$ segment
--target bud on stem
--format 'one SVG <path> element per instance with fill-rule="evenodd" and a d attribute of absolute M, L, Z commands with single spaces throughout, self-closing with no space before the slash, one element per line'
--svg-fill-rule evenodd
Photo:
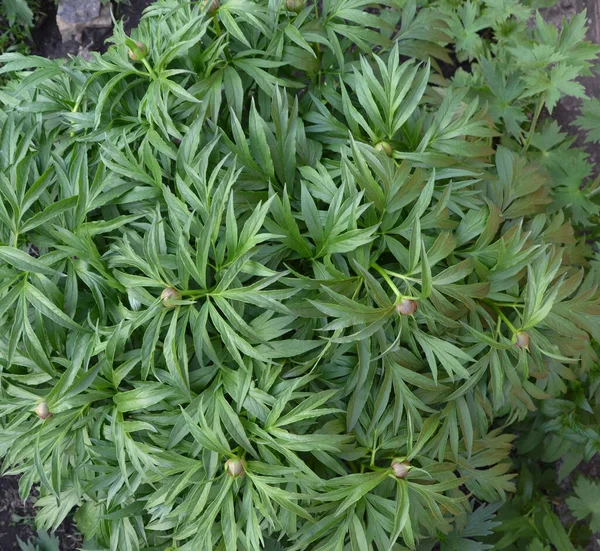
<path fill-rule="evenodd" d="M 524 331 L 517 331 L 514 338 L 515 340 L 515 344 L 517 348 L 522 349 L 529 350 L 529 346 L 530 338 L 528 333 Z"/>
<path fill-rule="evenodd" d="M 166 287 L 161 293 L 160 298 L 163 304 L 167 308 L 172 308 L 175 306 L 174 302 L 181 300 L 181 293 L 176 289 L 170 287 Z"/>
<path fill-rule="evenodd" d="M 219 7 L 220 5 L 220 1 L 218 0 L 202 0 L 201 5 L 202 9 L 205 9 L 207 5 L 211 4 L 210 5 L 208 9 L 208 13 L 211 14 L 215 12 Z"/>
<path fill-rule="evenodd" d="M 44 420 L 52 416 L 52 415 L 46 402 L 41 402 L 35 407 L 34 411 L 39 418 L 43 420 Z"/>
<path fill-rule="evenodd" d="M 230 476 L 235 478 L 239 477 L 244 476 L 245 472 L 243 460 L 239 458 L 232 458 L 226 461 L 225 466 L 226 473 Z"/>
<path fill-rule="evenodd" d="M 375 149 L 379 151 L 383 151 L 390 158 L 393 154 L 393 149 L 391 145 L 387 142 L 385 141 L 380 141 L 382 142 L 378 142 L 375 146 Z"/>
<path fill-rule="evenodd" d="M 398 478 L 406 478 L 411 468 L 410 462 L 398 459 L 394 459 L 391 464 L 391 467 L 394 475 Z"/>
<path fill-rule="evenodd" d="M 132 61 L 140 61 L 146 58 L 148 51 L 148 47 L 143 43 L 139 41 L 135 41 L 135 46 L 133 46 L 129 49 L 128 54 Z"/>
<path fill-rule="evenodd" d="M 287 10 L 293 12 L 298 13 L 304 8 L 305 4 L 305 0 L 286 0 L 286 6 Z"/>
<path fill-rule="evenodd" d="M 401 315 L 414 315 L 418 308 L 418 304 L 416 300 L 411 299 L 407 298 L 403 298 L 400 303 L 396 304 L 396 311 Z"/>

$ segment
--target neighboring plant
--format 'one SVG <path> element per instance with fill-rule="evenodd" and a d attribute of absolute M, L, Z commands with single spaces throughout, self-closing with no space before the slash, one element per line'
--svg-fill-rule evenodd
<path fill-rule="evenodd" d="M 39 12 L 39 6 L 37 0 L 0 0 L 0 53 L 14 50 L 25 52 L 28 48 L 27 44 L 30 37 L 30 30 L 34 23 L 34 12 Z"/>
<path fill-rule="evenodd" d="M 575 518 L 579 520 L 589 520 L 589 527 L 593 532 L 600 533 L 600 484 L 594 482 L 581 477 L 577 481 L 575 487 L 575 496 L 567 499 L 567 503 Z"/>
<path fill-rule="evenodd" d="M 432 2 L 418 9 L 412 1 L 374 5 L 361 0 L 315 3 L 237 0 L 199 3 L 160 0 L 151 6 L 130 39 L 117 23 L 111 49 L 91 60 L 54 61 L 8 53 L 0 57 L 0 72 L 11 77 L 0 93 L 0 348 L 0 451 L 5 469 L 20 476 L 22 494 L 40 482 L 38 524 L 55 529 L 72 510 L 89 548 L 115 551 L 330 550 L 481 549 L 502 541 L 511 513 L 543 510 L 543 531 L 524 532 L 519 544 L 538 549 L 570 540 L 550 504 L 541 502 L 545 486 L 523 490 L 528 428 L 543 425 L 539 438 L 555 438 L 556 426 L 543 416 L 579 390 L 591 401 L 595 340 L 600 333 L 600 296 L 591 247 L 575 233 L 595 220 L 598 208 L 586 190 L 588 162 L 551 121 L 539 122 L 561 95 L 583 95 L 574 78 L 588 70 L 599 49 L 583 41 L 585 18 L 578 16 L 559 33 L 539 18 L 533 29 L 526 24 L 532 10 L 516 2 Z M 598 441 L 584 442 L 575 433 L 560 432 L 562 456 L 573 439 L 584 458 L 600 450 Z M 449 48 L 471 69 L 448 79 Z M 494 517 L 502 502 L 516 491 L 513 453 L 516 434 L 520 492 Z"/>
<path fill-rule="evenodd" d="M 562 397 L 541 402 L 541 409 L 531 413 L 526 420 L 518 425 L 515 455 L 519 473 L 517 493 L 501 508 L 495 520 L 498 524 L 495 535 L 487 540 L 493 542 L 495 549 L 538 549 L 538 544 L 552 545 L 560 551 L 572 551 L 574 545 L 584 547 L 592 540 L 597 527 L 586 521 L 574 523 L 566 511 L 565 501 L 574 512 L 573 503 L 566 478 L 578 468 L 583 460 L 592 460 L 597 453 L 600 442 L 600 394 L 598 390 L 598 368 L 592 368 L 580 381 L 572 380 L 567 382 Z M 581 481 L 575 485 L 576 495 L 580 493 Z M 583 504 L 579 510 L 579 516 L 585 511 Z"/>
<path fill-rule="evenodd" d="M 39 530 L 36 538 L 31 538 L 26 544 L 18 539 L 19 546 L 22 551 L 60 551 L 59 541 L 55 536 L 49 535 L 45 530 Z"/>

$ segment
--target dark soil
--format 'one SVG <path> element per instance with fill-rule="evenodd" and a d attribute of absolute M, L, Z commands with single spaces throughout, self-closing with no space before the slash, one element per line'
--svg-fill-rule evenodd
<path fill-rule="evenodd" d="M 124 23 L 124 30 L 129 33 L 130 30 L 137 27 L 143 10 L 148 6 L 153 3 L 153 0 L 129 0 L 129 4 L 123 3 L 117 5 L 115 14 L 117 19 L 122 19 Z"/>
<path fill-rule="evenodd" d="M 20 550 L 18 539 L 25 542 L 37 535 L 34 525 L 34 520 L 36 512 L 35 503 L 39 493 L 34 489 L 26 502 L 21 501 L 18 490 L 18 478 L 10 476 L 2 476 L 0 480 L 0 551 Z M 60 551 L 75 551 L 82 546 L 81 538 L 70 519 L 60 526 L 54 535 L 60 540 Z"/>
<path fill-rule="evenodd" d="M 61 36 L 56 23 L 56 15 L 57 7 L 54 1 L 50 0 L 44 0 L 42 3 L 42 8 L 44 15 L 38 22 L 32 33 L 33 44 L 32 47 L 32 54 L 38 55 L 53 59 L 77 53 L 78 48 L 75 44 L 70 48 L 62 43 Z"/>

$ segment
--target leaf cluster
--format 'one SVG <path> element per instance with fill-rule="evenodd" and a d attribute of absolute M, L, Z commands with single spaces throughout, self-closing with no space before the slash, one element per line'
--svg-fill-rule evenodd
<path fill-rule="evenodd" d="M 284 1 L 230 0 L 219 5 L 160 0 L 148 8 L 132 38 L 118 24 L 108 53 L 66 63 L 10 53 L 0 57 L 0 73 L 11 77 L 0 93 L 0 451 L 7 472 L 20 475 L 22 494 L 40 482 L 38 524 L 52 530 L 72 511 L 89 547 L 113 551 L 290 550 L 396 550 L 443 542 L 443 548 L 485 548 L 498 504 L 516 491 L 511 426 L 543 405 L 558 406 L 571 381 L 584 381 L 597 358 L 592 343 L 600 335 L 598 273 L 589 267 L 590 249 L 573 231 L 574 204 L 560 199 L 549 162 L 539 160 L 553 128 L 538 132 L 535 104 L 552 106 L 557 94 L 516 74 L 520 108 L 533 119 L 516 117 L 517 128 L 491 106 L 478 80 L 443 77 L 450 50 L 470 52 L 471 37 L 459 34 L 452 13 L 473 27 L 479 4 L 417 6 L 412 2 L 388 2 L 375 7 L 362 0 L 329 0 L 292 10 Z M 597 49 L 574 42 L 582 26 L 578 18 L 560 36 L 539 20 L 522 46 L 536 43 L 560 67 L 557 50 L 585 71 Z M 506 77 L 500 46 L 492 47 L 491 72 Z M 514 19 L 509 5 L 495 20 L 486 2 L 489 25 Z M 482 54 L 471 78 L 487 67 Z"/>

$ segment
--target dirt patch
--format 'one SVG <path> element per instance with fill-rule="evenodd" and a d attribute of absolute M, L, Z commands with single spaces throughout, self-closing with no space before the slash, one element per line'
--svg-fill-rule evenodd
<path fill-rule="evenodd" d="M 125 31 L 129 33 L 132 29 L 137 27 L 143 11 L 146 7 L 152 4 L 154 0 L 130 0 L 129 4 L 123 3 L 118 4 L 115 10 L 116 17 L 123 20 Z"/>
<path fill-rule="evenodd" d="M 0 478 L 0 550 L 5 551 L 21 550 L 17 539 L 26 542 L 37 535 L 34 525 L 34 520 L 36 512 L 35 503 L 39 494 L 35 488 L 26 502 L 21 501 L 18 489 L 18 477 L 4 476 Z M 71 519 L 67 519 L 54 534 L 59 539 L 61 551 L 74 551 L 80 548 L 82 544 L 81 537 L 77 532 Z"/>
<path fill-rule="evenodd" d="M 70 54 L 76 54 L 77 50 L 74 46 L 72 52 L 62 43 L 61 36 L 56 23 L 56 13 L 57 9 L 56 4 L 52 1 L 46 1 L 44 8 L 44 15 L 40 20 L 32 32 L 32 54 L 41 56 L 53 59 L 61 57 L 65 57 Z"/>

